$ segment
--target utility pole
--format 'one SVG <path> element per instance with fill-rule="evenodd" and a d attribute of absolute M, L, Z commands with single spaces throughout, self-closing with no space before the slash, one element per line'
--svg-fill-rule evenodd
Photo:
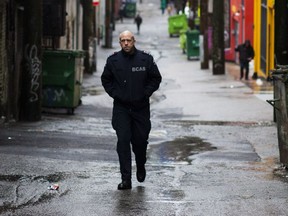
<path fill-rule="evenodd" d="M 24 8 L 24 51 L 22 81 L 21 101 L 20 120 L 27 121 L 39 121 L 41 118 L 42 90 L 42 51 L 41 47 L 42 35 L 42 0 L 23 0 Z"/>
<path fill-rule="evenodd" d="M 288 5 L 287 1 L 283 1 L 277 0 L 279 1 L 275 1 L 275 26 L 277 26 L 277 28 L 275 28 L 275 50 L 276 62 L 274 63 L 281 65 L 288 65 L 288 39 L 287 41 L 288 35 Z"/>
<path fill-rule="evenodd" d="M 90 60 L 89 49 L 90 41 L 92 40 L 92 36 L 93 16 L 93 10 L 92 1 L 90 0 L 82 0 L 83 12 L 83 42 L 82 40 L 83 46 L 83 50 L 85 51 L 84 66 L 84 72 L 87 73 L 91 74 L 93 73 L 93 69 L 92 64 L 90 67 Z"/>
<path fill-rule="evenodd" d="M 111 15 L 112 9 L 111 0 L 106 0 L 105 3 L 105 42 L 104 47 L 107 48 L 112 48 L 112 28 Z"/>
<path fill-rule="evenodd" d="M 208 40 L 208 0 L 201 0 L 200 3 L 200 13 L 201 11 L 200 20 L 200 39 L 202 46 L 201 48 L 200 46 L 200 53 L 201 69 L 209 69 L 209 59 Z"/>
<path fill-rule="evenodd" d="M 224 0 L 217 1 L 215 0 L 213 2 L 213 19 L 212 23 L 213 29 L 213 49 L 212 53 L 213 67 L 213 75 L 218 75 L 225 74 L 224 50 Z"/>
<path fill-rule="evenodd" d="M 112 1 L 111 14 L 111 21 L 110 19 L 111 22 L 113 32 L 115 29 L 115 0 L 110 0 Z"/>
<path fill-rule="evenodd" d="M 15 93 L 14 95 L 15 89 L 13 92 L 8 90 L 11 82 L 8 75 L 9 74 L 8 65 L 7 51 L 9 48 L 6 42 L 7 40 L 5 32 L 6 24 L 6 19 L 5 19 L 8 15 L 6 9 L 7 2 L 1 1 L 0 4 L 1 11 L 0 20 L 0 115 L 5 117 L 6 121 L 8 119 L 9 121 L 10 111 L 10 107 L 9 98 L 13 100 L 13 95 L 15 98 Z"/>

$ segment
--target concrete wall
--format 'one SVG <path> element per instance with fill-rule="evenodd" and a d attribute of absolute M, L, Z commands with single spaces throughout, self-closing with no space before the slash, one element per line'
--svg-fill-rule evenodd
<path fill-rule="evenodd" d="M 78 50 L 82 50 L 83 20 L 83 10 L 79 0 L 66 0 L 66 10 L 67 14 L 66 19 L 66 25 L 65 36 L 61 37 L 60 40 L 60 49 Z"/>

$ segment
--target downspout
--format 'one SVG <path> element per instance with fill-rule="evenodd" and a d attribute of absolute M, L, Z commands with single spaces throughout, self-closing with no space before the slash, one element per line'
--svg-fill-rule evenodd
<path fill-rule="evenodd" d="M 76 26 L 75 31 L 76 29 L 76 35 L 77 36 L 72 38 L 74 39 L 75 37 L 76 42 L 76 46 L 75 49 L 78 50 L 79 48 L 79 30 L 80 14 L 80 6 L 81 8 L 80 0 L 77 0 L 76 11 L 76 23 L 74 25 Z"/>

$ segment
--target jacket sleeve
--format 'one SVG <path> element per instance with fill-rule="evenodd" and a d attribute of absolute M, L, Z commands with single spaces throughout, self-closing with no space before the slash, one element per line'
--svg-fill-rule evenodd
<path fill-rule="evenodd" d="M 148 98 L 158 89 L 162 80 L 162 77 L 156 64 L 152 56 L 150 56 L 151 60 L 151 64 L 148 73 L 148 77 L 145 89 L 145 96 Z"/>
<path fill-rule="evenodd" d="M 102 72 L 101 79 L 102 85 L 110 97 L 114 98 L 114 92 L 113 83 L 114 77 L 112 72 L 111 63 L 110 64 L 108 58 L 104 67 L 103 74 Z"/>
<path fill-rule="evenodd" d="M 253 47 L 251 47 L 250 52 L 250 57 L 253 59 L 255 55 Z"/>

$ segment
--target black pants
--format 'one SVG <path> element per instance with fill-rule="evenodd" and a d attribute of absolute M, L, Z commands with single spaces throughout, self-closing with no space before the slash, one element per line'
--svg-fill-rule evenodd
<path fill-rule="evenodd" d="M 249 61 L 243 61 L 241 62 L 240 63 L 240 79 L 242 79 L 244 75 L 244 69 L 245 71 L 245 79 L 248 80 L 249 76 Z"/>
<path fill-rule="evenodd" d="M 151 129 L 150 114 L 150 109 L 149 105 L 141 110 L 134 111 L 132 110 L 114 103 L 112 121 L 112 125 L 116 132 L 118 140 L 117 143 L 117 152 L 119 157 L 120 167 L 121 176 L 122 180 L 131 180 L 132 159 L 131 158 L 131 145 L 134 153 L 137 166 L 143 166 L 146 162 L 146 154 L 148 142 L 149 134 Z"/>
<path fill-rule="evenodd" d="M 137 29 L 138 34 L 140 31 L 140 23 L 136 23 Z"/>

